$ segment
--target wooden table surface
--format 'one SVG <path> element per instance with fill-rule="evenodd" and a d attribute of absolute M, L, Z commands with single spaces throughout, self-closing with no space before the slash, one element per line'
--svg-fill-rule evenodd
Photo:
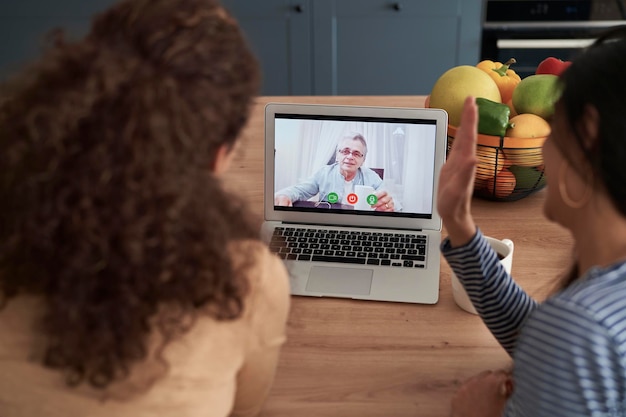
<path fill-rule="evenodd" d="M 452 298 L 449 266 L 441 257 L 440 300 L 436 305 L 421 305 L 293 296 L 288 328 L 288 340 L 283 349 L 274 385 L 262 417 L 357 417 L 448 416 L 451 397 L 459 383 L 482 370 L 507 367 L 511 360 L 482 323 L 479 317 L 461 310 Z M 512 239 L 515 245 L 512 271 L 514 277 L 526 291 L 540 300 L 548 294 L 559 275 L 570 263 L 571 237 L 565 230 L 545 219 L 542 210 L 546 189 L 516 202 L 494 202 L 474 198 L 473 212 L 478 225 L 487 236 Z M 249 199 L 253 211 L 259 216 L 263 215 L 263 179 L 264 105 L 269 101 L 338 104 L 379 105 L 398 107 L 423 107 L 424 96 L 323 96 L 305 97 L 291 96 L 287 97 L 259 97 L 243 136 L 242 146 L 228 177 L 228 183 Z"/>

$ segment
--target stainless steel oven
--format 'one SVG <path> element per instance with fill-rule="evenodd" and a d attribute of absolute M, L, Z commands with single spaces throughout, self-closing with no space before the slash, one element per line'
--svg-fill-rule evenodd
<path fill-rule="evenodd" d="M 571 59 L 575 54 L 588 45 L 602 32 L 611 27 L 626 24 L 626 0 L 485 0 L 483 11 L 481 58 L 504 62 L 511 58 L 515 58 L 517 62 L 512 68 L 523 77 L 534 73 L 538 64 L 547 57 L 552 56 L 565 60 Z"/>

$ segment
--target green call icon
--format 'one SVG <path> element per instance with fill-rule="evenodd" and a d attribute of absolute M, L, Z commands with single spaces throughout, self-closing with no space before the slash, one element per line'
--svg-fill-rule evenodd
<path fill-rule="evenodd" d="M 332 192 L 328 194 L 327 198 L 329 203 L 333 204 L 338 202 L 339 198 L 338 194 L 334 192 Z"/>

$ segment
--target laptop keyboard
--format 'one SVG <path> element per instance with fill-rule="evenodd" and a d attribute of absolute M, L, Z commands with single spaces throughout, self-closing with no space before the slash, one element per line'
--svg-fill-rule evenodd
<path fill-rule="evenodd" d="M 283 259 L 302 261 L 329 262 L 412 268 L 425 268 L 427 236 L 422 234 L 344 230 L 323 229 L 298 227 L 276 227 L 269 246 L 271 251 Z"/>

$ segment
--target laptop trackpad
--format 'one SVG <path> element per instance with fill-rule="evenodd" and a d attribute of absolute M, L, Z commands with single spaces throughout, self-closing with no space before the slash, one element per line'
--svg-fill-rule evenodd
<path fill-rule="evenodd" d="M 373 277 L 373 270 L 363 269 L 314 266 L 311 269 L 307 283 L 306 290 L 311 292 L 343 294 L 366 295 L 370 295 L 370 289 Z"/>

